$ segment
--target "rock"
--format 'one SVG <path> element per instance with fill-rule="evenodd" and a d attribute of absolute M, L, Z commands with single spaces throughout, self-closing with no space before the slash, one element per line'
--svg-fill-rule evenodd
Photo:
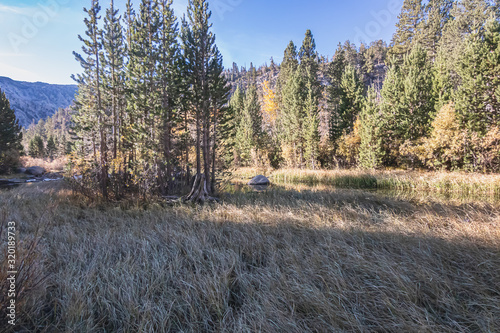
<path fill-rule="evenodd" d="M 247 184 L 250 185 L 269 185 L 270 183 L 269 179 L 267 177 L 260 175 L 259 175 L 255 177 Z"/>
<path fill-rule="evenodd" d="M 21 168 L 23 167 L 19 168 L 15 171 L 18 171 L 16 172 L 22 174 L 26 173 L 26 168 Z"/>
<path fill-rule="evenodd" d="M 43 168 L 38 166 L 33 166 L 35 167 L 31 167 L 26 170 L 26 173 L 31 175 L 39 177 L 43 175 L 47 171 Z"/>

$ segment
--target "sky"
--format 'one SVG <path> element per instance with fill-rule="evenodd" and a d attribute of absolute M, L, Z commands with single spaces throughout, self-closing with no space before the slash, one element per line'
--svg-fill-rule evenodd
<path fill-rule="evenodd" d="M 216 43 L 223 56 L 225 67 L 230 68 L 234 62 L 241 66 L 269 64 L 272 56 L 276 63 L 281 62 L 284 50 L 291 39 L 300 48 L 306 30 L 310 29 L 314 35 L 318 52 L 322 55 L 332 57 L 339 42 L 349 40 L 359 46 L 361 42 L 368 43 L 381 39 L 390 42 L 403 0 L 307 0 L 209 0 L 212 13 L 213 30 L 216 35 Z M 80 73 L 82 69 L 72 55 L 73 51 L 81 52 L 82 43 L 78 39 L 79 34 L 83 35 L 85 31 L 83 7 L 90 7 L 91 0 L 0 0 L 0 76 L 6 76 L 16 80 L 32 82 L 40 81 L 55 84 L 74 84 L 70 75 Z M 175 14 L 181 18 L 189 0 L 173 0 Z M 110 0 L 105 0 L 101 2 L 103 17 Z M 114 0 L 118 8 L 124 9 L 125 0 Z M 140 0 L 132 0 L 137 8 Z"/>

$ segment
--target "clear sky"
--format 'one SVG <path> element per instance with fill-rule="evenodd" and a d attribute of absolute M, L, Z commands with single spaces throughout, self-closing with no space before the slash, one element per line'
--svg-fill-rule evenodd
<path fill-rule="evenodd" d="M 395 30 L 395 25 L 403 0 L 308 0 L 211 0 L 210 5 L 213 14 L 212 21 L 217 43 L 223 55 L 225 67 L 230 67 L 234 61 L 241 65 L 249 66 L 251 61 L 257 66 L 268 62 L 272 56 L 276 62 L 280 62 L 285 48 L 291 39 L 300 47 L 306 30 L 311 29 L 316 41 L 317 49 L 320 54 L 331 57 L 339 43 L 349 40 L 359 46 L 360 42 L 369 42 L 380 39 L 389 42 Z M 0 75 L 23 81 L 37 81 L 62 84 L 72 84 L 71 75 L 82 71 L 72 55 L 72 51 L 80 52 L 81 44 L 77 37 L 85 32 L 83 7 L 90 7 L 90 0 L 0 0 Z M 187 5 L 187 0 L 174 0 L 174 8 L 177 15 L 181 17 Z M 109 0 L 101 1 L 103 16 Z M 123 8 L 124 0 L 116 0 L 118 7 Z M 136 0 L 132 2 L 138 7 L 140 0 Z"/>

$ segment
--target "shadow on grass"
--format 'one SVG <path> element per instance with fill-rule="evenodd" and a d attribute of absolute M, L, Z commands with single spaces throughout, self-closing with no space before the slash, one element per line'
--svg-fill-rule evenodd
<path fill-rule="evenodd" d="M 388 225 L 348 225 L 342 228 L 292 223 L 279 210 L 294 207 L 293 214 L 310 214 L 306 209 L 328 207 L 333 214 L 353 207 L 396 212 L 394 223 L 404 223 L 406 215 L 419 208 L 416 204 L 398 200 L 374 202 L 369 194 L 355 191 L 323 192 L 292 191 L 280 188 L 268 193 L 237 193 L 227 198 L 224 205 L 200 207 L 151 205 L 147 210 L 137 207 L 87 207 L 71 197 L 64 187 L 54 188 L 47 185 L 39 185 L 28 189 L 17 189 L 0 195 L 2 206 L 8 210 L 9 218 L 23 221 L 22 232 L 30 232 L 33 217 L 50 202 L 58 201 L 57 210 L 44 236 L 40 252 L 50 277 L 43 288 L 32 291 L 31 300 L 20 312 L 25 313 L 15 331 L 128 332 L 392 332 L 491 332 L 500 331 L 500 251 L 498 239 L 486 242 L 440 233 L 410 234 Z M 272 210 L 268 221 L 241 221 L 233 206 L 243 207 L 249 215 L 266 207 Z M 498 225 L 489 229 L 498 234 Z"/>

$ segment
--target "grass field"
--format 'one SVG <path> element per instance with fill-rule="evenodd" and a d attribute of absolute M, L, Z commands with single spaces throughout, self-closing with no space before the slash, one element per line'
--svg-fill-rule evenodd
<path fill-rule="evenodd" d="M 15 221 L 19 232 L 18 251 L 30 268 L 24 271 L 26 287 L 18 297 L 18 324 L 15 331 L 37 332 L 500 332 L 500 205 L 494 201 L 451 201 L 404 197 L 390 197 L 364 191 L 307 185 L 276 185 L 262 194 L 240 189 L 223 195 L 221 204 L 198 206 L 124 202 L 112 204 L 92 203 L 68 189 L 64 183 L 39 183 L 0 192 L 0 222 Z M 500 176 L 468 177 L 450 174 L 448 179 L 457 183 L 489 184 Z M 33 252 L 28 251 L 35 234 L 42 234 Z M 8 329 L 1 312 L 0 331 Z M 389 177 L 389 173 L 369 175 L 374 178 Z M 432 175 L 422 175 L 431 181 Z"/>

